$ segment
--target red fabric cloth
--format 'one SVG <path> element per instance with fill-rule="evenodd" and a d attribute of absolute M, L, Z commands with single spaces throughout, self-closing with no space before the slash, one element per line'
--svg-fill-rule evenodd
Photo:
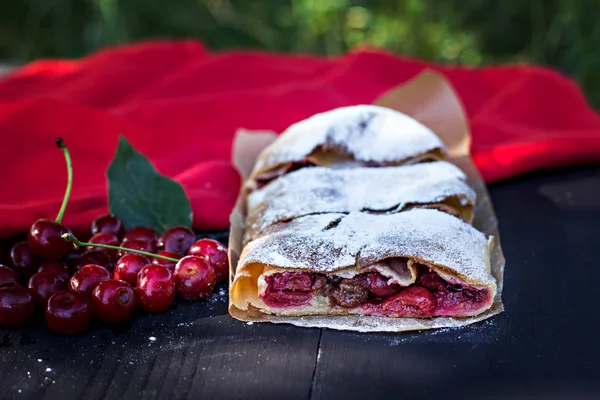
<path fill-rule="evenodd" d="M 232 139 L 237 128 L 282 130 L 292 123 L 316 113 L 341 106 L 371 102 L 383 92 L 413 77 L 426 67 L 441 71 L 453 84 L 467 111 L 473 134 L 472 155 L 485 179 L 492 182 L 535 169 L 600 160 L 600 117 L 590 108 L 575 83 L 555 72 L 531 66 L 494 67 L 478 69 L 442 67 L 376 50 L 360 50 L 340 57 L 322 58 L 313 56 L 242 52 L 212 53 L 193 41 L 159 41 L 107 49 L 80 60 L 46 60 L 32 63 L 0 79 L 0 119 L 2 174 L 2 195 L 0 199 L 0 236 L 5 237 L 25 231 L 37 217 L 54 217 L 60 205 L 66 182 L 66 174 L 62 155 L 53 144 L 54 137 L 62 136 L 71 150 L 74 168 L 73 194 L 63 222 L 79 231 L 87 230 L 92 219 L 107 210 L 105 171 L 115 152 L 119 134 L 123 133 L 133 145 L 150 158 L 161 172 L 181 182 L 192 200 L 195 229 L 225 228 L 239 188 L 240 180 L 230 161 Z"/>

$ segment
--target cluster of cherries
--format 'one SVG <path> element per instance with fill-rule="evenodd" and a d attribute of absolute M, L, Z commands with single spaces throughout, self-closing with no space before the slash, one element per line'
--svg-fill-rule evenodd
<path fill-rule="evenodd" d="M 38 219 L 30 228 L 27 240 L 15 244 L 9 252 L 9 266 L 0 265 L 0 327 L 18 327 L 31 321 L 38 310 L 43 312 L 46 324 L 53 331 L 64 334 L 75 334 L 85 331 L 90 325 L 94 316 L 107 323 L 119 323 L 131 318 L 137 308 L 152 313 L 164 312 L 173 304 L 176 294 L 187 300 L 205 299 L 210 296 L 217 281 L 225 279 L 228 275 L 227 248 L 213 239 L 197 239 L 192 229 L 181 226 L 171 228 L 160 236 L 150 227 L 135 227 L 127 231 L 119 218 L 110 214 L 101 216 L 94 220 L 91 227 L 92 238 L 86 243 L 79 241 L 68 228 L 60 224 L 69 195 L 72 178 L 69 155 L 62 141 L 56 141 L 65 153 L 69 170 L 69 184 L 63 205 L 56 220 Z"/>

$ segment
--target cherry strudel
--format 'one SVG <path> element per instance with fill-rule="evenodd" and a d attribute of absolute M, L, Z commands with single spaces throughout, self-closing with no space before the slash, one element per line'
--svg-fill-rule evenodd
<path fill-rule="evenodd" d="M 240 202 L 243 218 L 243 228 L 238 237 L 242 245 L 236 254 L 230 289 L 230 310 L 280 317 L 287 321 L 305 316 L 345 316 L 378 321 L 402 318 L 412 321 L 410 327 L 421 326 L 413 320 L 460 318 L 480 315 L 493 306 L 499 284 L 491 273 L 490 258 L 495 238 L 486 236 L 470 224 L 477 210 L 477 195 L 467 183 L 465 173 L 454 164 L 445 161 L 446 149 L 440 139 L 428 128 L 404 114 L 379 106 L 352 106 L 321 113 L 291 126 L 260 154 L 253 171 L 244 185 Z"/>

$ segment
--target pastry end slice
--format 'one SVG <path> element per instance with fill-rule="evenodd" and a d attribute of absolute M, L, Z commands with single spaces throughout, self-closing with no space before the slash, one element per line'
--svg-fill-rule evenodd
<path fill-rule="evenodd" d="M 359 105 L 339 108 L 318 114 L 292 125 L 281 134 L 276 141 L 266 148 L 259 156 L 249 179 L 259 188 L 281 175 L 303 168 L 313 166 L 346 167 L 354 165 L 371 166 L 389 166 L 411 164 L 425 161 L 440 160 L 445 157 L 447 150 L 441 140 L 428 128 L 411 117 L 388 108 L 371 105 Z"/>
<path fill-rule="evenodd" d="M 268 314 L 292 316 L 311 315 L 371 315 L 395 318 L 404 317 L 420 317 L 424 318 L 440 316 L 465 317 L 479 314 L 491 307 L 496 293 L 496 283 L 490 273 L 489 254 L 493 241 L 459 219 L 436 210 L 417 209 L 393 215 L 377 216 L 360 213 L 345 215 L 323 215 L 303 217 L 272 229 L 270 233 L 248 244 L 241 255 L 239 268 L 231 289 L 232 304 L 243 310 L 253 308 Z M 340 242 L 342 237 L 347 239 L 346 245 Z"/>

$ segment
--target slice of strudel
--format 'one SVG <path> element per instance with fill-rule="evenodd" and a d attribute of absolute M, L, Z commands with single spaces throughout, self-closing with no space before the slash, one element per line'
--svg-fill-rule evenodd
<path fill-rule="evenodd" d="M 472 220 L 476 195 L 466 182 L 466 178 L 463 172 L 453 164 L 445 162 L 430 162 L 398 167 L 334 169 L 322 167 L 302 169 L 280 177 L 265 186 L 250 193 L 247 200 L 247 216 L 244 243 L 257 238 L 268 226 L 307 215 L 327 213 L 348 213 L 354 211 L 359 211 L 376 214 L 387 214 L 400 212 L 414 208 L 434 208 L 458 217 L 468 222 Z"/>
<path fill-rule="evenodd" d="M 374 166 L 385 166 L 411 164 L 417 162 L 443 159 L 446 154 L 446 148 L 440 139 L 429 129 L 417 121 L 403 114 L 388 108 L 371 105 L 359 105 L 340 108 L 315 115 L 291 126 L 281 134 L 279 138 L 259 155 L 249 180 L 255 187 L 259 188 L 276 178 L 289 172 L 311 166 L 345 167 L 351 165 Z"/>
<path fill-rule="evenodd" d="M 247 244 L 241 254 L 230 292 L 232 304 L 243 311 L 252 308 L 263 313 L 291 316 L 312 315 L 373 315 L 393 318 L 404 317 L 418 317 L 425 318 L 437 316 L 465 317 L 479 314 L 491 307 L 496 289 L 496 283 L 490 273 L 490 249 L 493 241 L 462 220 L 438 210 L 426 209 L 415 209 L 399 213 L 381 215 L 358 212 L 311 215 L 268 226 L 259 237 Z"/>

